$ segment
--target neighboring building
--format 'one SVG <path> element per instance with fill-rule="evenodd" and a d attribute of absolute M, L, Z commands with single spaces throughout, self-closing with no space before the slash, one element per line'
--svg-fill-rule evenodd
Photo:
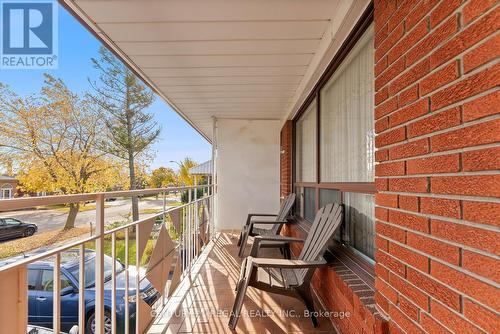
<path fill-rule="evenodd" d="M 17 196 L 18 186 L 18 181 L 15 177 L 3 175 L 0 175 L 0 199 L 9 199 L 14 197 Z"/>

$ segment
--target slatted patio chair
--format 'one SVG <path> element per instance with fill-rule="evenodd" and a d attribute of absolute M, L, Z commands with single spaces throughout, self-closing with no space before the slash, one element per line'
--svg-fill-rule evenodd
<path fill-rule="evenodd" d="M 312 276 L 316 268 L 327 265 L 323 255 L 329 241 L 342 222 L 343 209 L 341 205 L 334 203 L 322 207 L 317 213 L 306 240 L 281 236 L 256 236 L 251 254 L 255 255 L 259 248 L 259 243 L 271 241 L 276 242 L 303 242 L 304 246 L 297 260 L 266 258 L 256 258 L 250 255 L 243 261 L 240 273 L 240 277 L 236 287 L 237 293 L 228 325 L 232 330 L 236 327 L 248 286 L 265 291 L 293 297 L 303 301 L 310 314 L 313 325 L 317 327 L 317 320 L 314 314 L 314 305 L 310 285 Z"/>
<path fill-rule="evenodd" d="M 274 236 L 279 234 L 284 223 L 289 215 L 295 201 L 296 195 L 292 193 L 285 197 L 282 203 L 278 214 L 248 214 L 246 223 L 243 227 L 240 234 L 237 245 L 239 246 L 239 257 L 243 257 L 248 237 L 263 236 Z M 255 217 L 277 217 L 273 220 L 264 221 L 262 220 L 254 220 Z M 270 229 L 255 227 L 254 224 L 260 224 L 273 225 Z M 287 253 L 287 248 L 285 247 L 282 249 Z"/>

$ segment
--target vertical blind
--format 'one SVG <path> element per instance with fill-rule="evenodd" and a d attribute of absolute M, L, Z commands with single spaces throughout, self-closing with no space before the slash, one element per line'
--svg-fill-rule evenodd
<path fill-rule="evenodd" d="M 296 128 L 296 180 L 299 182 L 316 182 L 316 157 L 317 153 L 316 146 L 316 101 L 310 102 L 310 104 L 301 117 L 297 120 L 295 130 Z"/>
<path fill-rule="evenodd" d="M 374 94 L 373 57 L 373 34 L 371 28 L 360 40 L 355 47 L 320 92 L 320 141 L 321 159 L 320 174 L 322 182 L 373 182 L 374 172 L 374 128 L 373 113 L 374 103 L 373 98 Z"/>

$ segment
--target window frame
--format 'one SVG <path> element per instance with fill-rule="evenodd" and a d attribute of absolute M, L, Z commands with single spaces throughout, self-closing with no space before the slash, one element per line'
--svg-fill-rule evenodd
<path fill-rule="evenodd" d="M 13 191 L 14 193 L 14 187 L 11 185 L 13 184 L 5 184 L 1 186 L 0 191 L 1 191 L 0 196 L 1 199 L 12 199 L 14 196 Z M 4 196 L 4 192 L 8 192 L 9 194 L 9 196 L 8 197 Z"/>
<path fill-rule="evenodd" d="M 354 48 L 358 42 L 373 23 L 373 3 L 365 11 L 334 57 L 297 112 L 292 119 L 293 124 L 292 129 L 292 191 L 298 194 L 298 188 L 313 188 L 315 191 L 315 211 L 319 210 L 320 196 L 320 189 L 330 189 L 339 191 L 341 203 L 344 203 L 344 193 L 348 192 L 368 194 L 376 194 L 375 180 L 372 182 L 321 182 L 321 96 L 320 91 L 328 82 L 342 63 Z M 303 114 L 315 100 L 316 104 L 316 159 L 315 163 L 316 173 L 316 178 L 315 182 L 298 182 L 296 176 L 296 164 L 297 156 L 296 151 L 297 147 L 296 138 L 296 124 Z M 375 261 L 351 246 L 345 247 L 351 255 L 372 267 L 374 266 Z M 301 223 L 308 222 L 305 218 L 297 214 L 299 210 L 295 210 L 297 218 Z M 344 221 L 341 228 L 344 229 Z M 345 232 L 341 231 L 342 236 Z"/>

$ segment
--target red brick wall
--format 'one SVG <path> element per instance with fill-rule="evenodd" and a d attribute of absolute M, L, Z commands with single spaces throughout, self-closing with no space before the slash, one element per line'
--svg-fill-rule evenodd
<path fill-rule="evenodd" d="M 500 8 L 496 1 L 486 0 L 406 0 L 375 0 L 375 99 L 376 161 L 376 185 L 379 192 L 376 196 L 376 303 L 390 318 L 390 332 L 427 333 L 453 332 L 462 333 L 498 332 L 499 319 L 494 313 L 500 311 L 500 265 L 496 256 L 500 255 L 500 205 L 497 200 L 500 195 L 500 117 L 500 95 L 498 88 L 500 81 L 500 34 Z"/>
<path fill-rule="evenodd" d="M 283 126 L 281 133 L 281 145 L 280 168 L 280 196 L 286 196 L 291 192 L 292 188 L 292 132 L 293 122 L 289 119 Z"/>

